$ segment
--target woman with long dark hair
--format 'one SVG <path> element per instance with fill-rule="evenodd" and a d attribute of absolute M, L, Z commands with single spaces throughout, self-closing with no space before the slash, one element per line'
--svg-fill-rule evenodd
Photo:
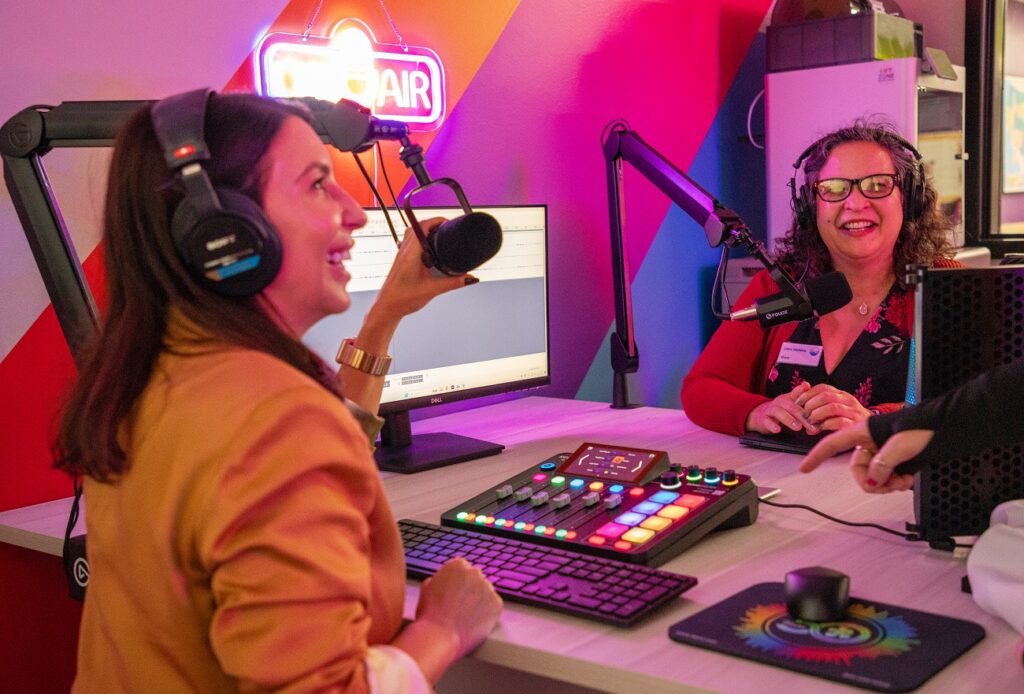
<path fill-rule="evenodd" d="M 354 231 L 366 222 L 362 209 L 334 180 L 331 160 L 301 107 L 249 95 L 208 95 L 198 125 L 210 158 L 173 171 L 165 157 L 194 155 L 193 145 L 169 152 L 153 114 L 166 101 L 135 113 L 119 134 L 110 171 L 104 219 L 104 250 L 109 307 L 67 405 L 55 447 L 58 468 L 83 476 L 91 573 L 80 637 L 76 691 L 203 691 L 266 690 L 427 691 L 448 665 L 479 644 L 496 622 L 502 603 L 480 572 L 461 559 L 449 563 L 423 585 L 416 619 L 401 630 L 405 575 L 401 541 L 371 455 L 389 342 L 401 318 L 425 305 L 433 296 L 474 281 L 473 277 L 435 278 L 422 265 L 416 239 L 407 233 L 391 272 L 357 335 L 347 341 L 338 376 L 299 340 L 317 319 L 350 308 L 345 266 Z M 240 276 L 198 265 L 193 255 L 240 242 L 235 234 L 220 231 L 194 242 L 205 202 L 195 184 L 199 166 L 224 205 L 266 219 L 267 241 L 249 260 L 266 275 L 252 286 L 230 284 L 250 271 L 244 261 Z"/>

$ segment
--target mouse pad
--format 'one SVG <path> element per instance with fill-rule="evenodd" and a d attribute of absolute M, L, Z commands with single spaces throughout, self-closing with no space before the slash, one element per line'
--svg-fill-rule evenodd
<path fill-rule="evenodd" d="M 851 597 L 848 617 L 844 621 L 815 623 L 792 620 L 787 613 L 782 582 L 757 584 L 670 627 L 669 635 L 673 640 L 876 691 L 903 692 L 915 689 L 985 636 L 984 628 L 972 622 Z"/>

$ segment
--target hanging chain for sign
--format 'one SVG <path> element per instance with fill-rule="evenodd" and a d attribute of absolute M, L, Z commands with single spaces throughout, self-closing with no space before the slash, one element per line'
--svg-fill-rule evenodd
<path fill-rule="evenodd" d="M 302 35 L 303 41 L 307 40 L 311 32 L 312 27 L 322 7 L 323 0 L 318 0 L 307 25 Z"/>
<path fill-rule="evenodd" d="M 404 41 L 383 0 L 378 0 L 386 16 L 388 22 L 397 38 L 398 44 L 404 52 L 408 52 L 408 46 Z"/>

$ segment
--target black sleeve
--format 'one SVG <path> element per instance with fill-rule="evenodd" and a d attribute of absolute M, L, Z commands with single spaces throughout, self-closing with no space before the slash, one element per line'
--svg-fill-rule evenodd
<path fill-rule="evenodd" d="M 994 369 L 949 392 L 910 408 L 868 419 L 868 426 L 876 445 L 880 446 L 891 436 L 900 431 L 912 429 L 932 429 L 935 433 L 930 443 L 918 457 L 898 467 L 900 472 L 913 472 L 925 463 L 973 454 L 988 448 L 1024 441 L 1024 360 Z"/>

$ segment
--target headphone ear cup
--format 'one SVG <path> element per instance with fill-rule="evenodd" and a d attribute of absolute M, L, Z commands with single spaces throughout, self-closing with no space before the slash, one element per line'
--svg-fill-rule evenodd
<path fill-rule="evenodd" d="M 812 188 L 809 184 L 805 184 L 799 188 L 799 193 L 792 197 L 792 204 L 798 226 L 801 228 L 813 228 L 815 223 L 815 213 L 814 198 Z"/>
<path fill-rule="evenodd" d="M 916 162 L 906 176 L 901 189 L 904 203 L 904 216 L 909 219 L 917 219 L 924 211 L 926 196 L 925 188 L 926 184 L 925 177 L 920 162 Z"/>
<path fill-rule="evenodd" d="M 175 210 L 171 224 L 174 244 L 183 262 L 192 274 L 207 287 L 227 296 L 240 297 L 250 296 L 261 291 L 272 282 L 280 268 L 282 253 L 279 235 L 258 204 L 252 198 L 232 189 L 218 188 L 216 192 L 221 208 L 202 214 L 186 198 Z"/>

